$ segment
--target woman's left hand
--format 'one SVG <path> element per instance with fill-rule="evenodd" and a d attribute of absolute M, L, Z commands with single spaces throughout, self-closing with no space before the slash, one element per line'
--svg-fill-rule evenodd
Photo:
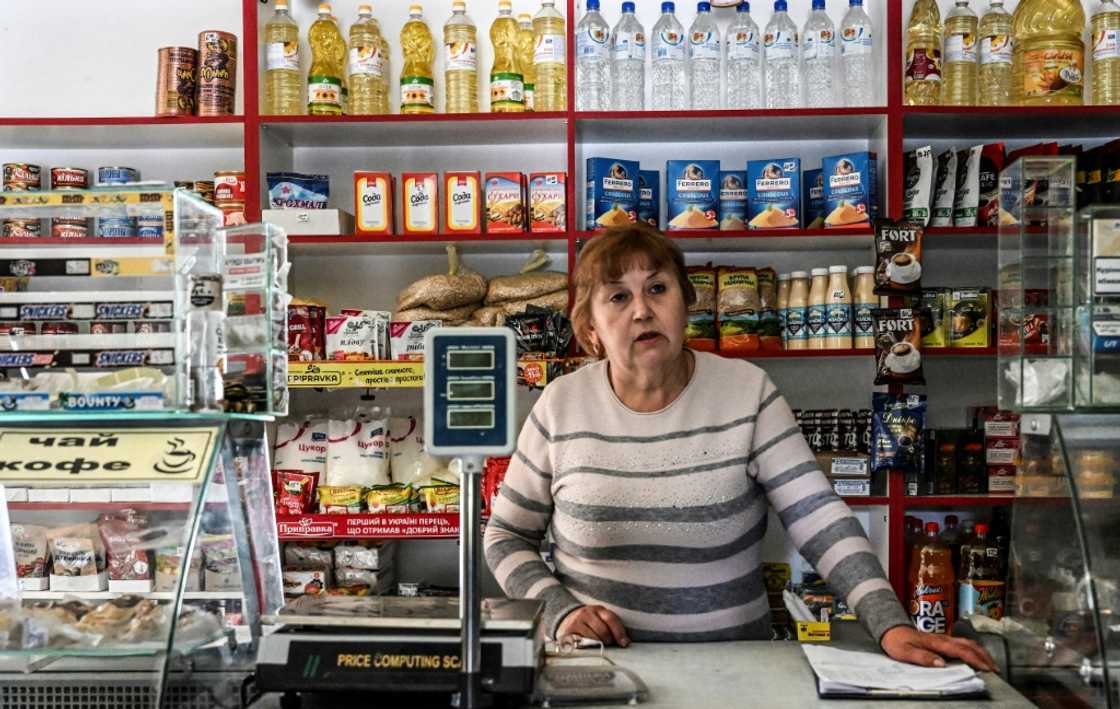
<path fill-rule="evenodd" d="M 911 626 L 900 625 L 890 629 L 882 636 L 881 647 L 887 655 L 896 660 L 929 667 L 944 667 L 946 658 L 960 659 L 976 670 L 999 672 L 995 661 L 981 645 L 972 640 L 939 634 L 923 633 Z"/>

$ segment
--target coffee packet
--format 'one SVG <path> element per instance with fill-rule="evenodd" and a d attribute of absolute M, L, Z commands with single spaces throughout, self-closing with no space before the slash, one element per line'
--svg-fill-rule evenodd
<path fill-rule="evenodd" d="M 923 467 L 923 443 L 927 404 L 926 395 L 906 394 L 873 393 L 871 464 L 874 473 L 886 473 L 892 469 L 907 474 L 920 474 Z"/>
<path fill-rule="evenodd" d="M 920 385 L 925 384 L 922 362 L 921 349 L 922 334 L 918 315 L 914 309 L 880 308 L 872 311 L 875 326 L 876 372 L 875 385 L 903 384 Z"/>
<path fill-rule="evenodd" d="M 915 296 L 920 295 L 922 270 L 921 261 L 924 227 L 918 224 L 888 220 L 879 220 L 876 224 L 875 248 L 876 252 L 875 295 L 894 295 Z"/>
<path fill-rule="evenodd" d="M 936 227 L 953 227 L 953 214 L 956 192 L 958 165 L 958 154 L 954 147 L 938 155 L 937 162 L 934 196 L 931 217 L 928 225 Z"/>
<path fill-rule="evenodd" d="M 931 146 L 926 146 L 906 153 L 904 157 L 905 169 L 904 220 L 927 226 L 930 220 L 933 197 L 934 161 Z"/>

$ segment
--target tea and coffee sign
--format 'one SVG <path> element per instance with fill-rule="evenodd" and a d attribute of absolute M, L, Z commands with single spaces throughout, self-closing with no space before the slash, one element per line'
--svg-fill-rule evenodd
<path fill-rule="evenodd" d="M 206 427 L 101 429 L 87 428 L 0 428 L 0 483 L 20 481 L 25 482 L 167 482 L 197 484 L 205 477 L 221 434 L 220 426 Z"/>

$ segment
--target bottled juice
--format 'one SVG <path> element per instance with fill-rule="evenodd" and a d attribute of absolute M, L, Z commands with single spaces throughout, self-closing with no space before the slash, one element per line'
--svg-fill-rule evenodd
<path fill-rule="evenodd" d="M 826 334 L 829 293 L 829 268 L 813 268 L 811 272 L 812 277 L 806 314 L 806 321 L 808 329 L 808 349 L 821 350 L 826 349 Z"/>
<path fill-rule="evenodd" d="M 997 620 L 1003 617 L 1005 602 L 1005 587 L 998 547 L 988 542 L 988 525 L 982 523 L 976 525 L 976 539 L 962 551 L 962 560 L 959 589 L 959 617 L 963 619 L 975 615 L 986 616 Z"/>
<path fill-rule="evenodd" d="M 331 14 L 331 6 L 327 3 L 320 3 L 318 13 L 318 17 L 309 30 L 308 39 L 312 55 L 308 81 L 308 112 L 313 115 L 341 115 L 344 111 L 343 79 L 345 72 L 347 50 L 346 43 L 335 19 Z"/>
<path fill-rule="evenodd" d="M 531 15 L 522 12 L 518 17 L 517 54 L 523 72 L 525 105 L 525 111 L 535 111 L 535 95 L 536 69 L 533 62 L 533 58 L 536 44 L 536 35 L 533 28 Z"/>
<path fill-rule="evenodd" d="M 942 77 L 941 46 L 942 30 L 939 9 L 936 0 L 917 0 L 912 10 L 907 30 L 906 45 L 906 65 L 904 75 L 904 100 L 907 105 L 938 105 L 941 100 L 941 81 Z"/>
<path fill-rule="evenodd" d="M 510 0 L 499 0 L 499 15 L 492 25 L 490 31 L 490 37 L 494 55 L 490 78 L 491 112 L 525 112 L 524 75 L 518 51 L 518 26 L 512 15 L 512 6 Z"/>
<path fill-rule="evenodd" d="M 358 20 L 351 26 L 349 35 L 348 112 L 352 115 L 367 115 L 380 114 L 384 103 L 382 93 L 384 89 L 381 58 L 382 42 L 378 25 L 372 20 L 372 8 L 368 5 L 360 5 Z"/>
<path fill-rule="evenodd" d="M 533 20 L 533 28 L 536 38 L 533 62 L 536 73 L 534 107 L 535 111 L 564 111 L 567 107 L 566 30 L 565 18 L 556 10 L 554 0 L 542 0 L 540 10 Z"/>
<path fill-rule="evenodd" d="M 1014 51 L 1013 56 L 1013 100 L 1022 105 L 1079 105 L 1083 103 L 1084 47 L 1081 37 L 1085 24 L 1085 15 L 1079 0 L 1022 0 L 1013 14 Z"/>
<path fill-rule="evenodd" d="M 467 16 L 465 2 L 457 0 L 453 4 L 453 13 L 444 26 L 445 109 L 445 113 L 478 113 L 477 30 L 473 21 Z"/>
<path fill-rule="evenodd" d="M 968 5 L 968 0 L 956 0 L 956 4 L 945 21 L 944 32 L 945 49 L 943 53 L 943 65 L 942 104 L 964 106 L 975 105 L 978 70 L 978 54 L 977 50 L 978 18 Z"/>
<path fill-rule="evenodd" d="M 1091 17 L 1091 39 L 1093 86 L 1092 102 L 1096 104 L 1109 105 L 1120 104 L 1120 7 L 1112 0 L 1104 0 Z"/>
<path fill-rule="evenodd" d="M 264 38 L 266 53 L 265 86 L 265 100 L 264 113 L 271 115 L 300 115 L 304 113 L 304 104 L 302 94 L 302 79 L 300 73 L 300 45 L 298 25 L 288 13 L 288 0 L 277 0 L 275 13 L 266 25 Z"/>
<path fill-rule="evenodd" d="M 1003 8 L 1003 0 L 992 0 L 988 10 L 981 19 L 979 25 L 980 49 L 980 61 L 978 77 L 977 104 L 987 106 L 1011 106 L 1012 58 L 1012 16 Z"/>
<path fill-rule="evenodd" d="M 419 4 L 412 4 L 409 9 L 409 19 L 401 30 L 400 40 L 404 63 L 402 67 L 400 82 L 402 114 L 430 114 L 434 112 L 434 81 L 432 68 L 434 57 L 434 41 L 431 33 L 423 18 L 423 9 Z"/>
<path fill-rule="evenodd" d="M 955 578 L 950 549 L 940 540 L 938 523 L 930 522 L 925 525 L 925 538 L 915 547 L 916 561 L 912 561 L 912 573 L 910 581 L 910 614 L 915 627 L 922 632 L 947 634 L 954 620 L 956 599 Z"/>

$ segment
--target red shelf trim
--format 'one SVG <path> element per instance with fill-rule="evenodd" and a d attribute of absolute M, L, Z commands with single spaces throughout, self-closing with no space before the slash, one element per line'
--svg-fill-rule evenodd
<path fill-rule="evenodd" d="M 66 246 L 89 245 L 163 245 L 163 237 L 148 238 L 144 237 L 94 237 L 72 238 L 40 237 L 13 237 L 1 236 L 0 245 L 9 246 L 28 246 L 49 245 Z"/>
<path fill-rule="evenodd" d="M 901 106 L 903 115 L 921 115 L 925 114 L 940 115 L 950 114 L 965 115 L 982 115 L 1016 117 L 1024 117 L 1033 115 L 1044 116 L 1082 115 L 1086 113 L 1097 114 L 1113 114 L 1120 115 L 1120 107 L 1105 105 L 1084 105 L 1080 106 L 1014 106 L 1000 107 L 978 106 Z"/>
<path fill-rule="evenodd" d="M 448 233 L 429 235 L 363 235 L 359 234 L 337 235 L 289 235 L 289 244 L 346 244 L 377 243 L 386 244 L 478 242 L 504 242 L 567 241 L 567 235 L 554 233 L 526 233 L 515 234 L 458 234 Z"/>
<path fill-rule="evenodd" d="M 265 125 L 302 123 L 311 124 L 369 124 L 392 123 L 423 124 L 458 123 L 466 121 L 490 121 L 499 122 L 522 121 L 542 121 L 569 118 L 568 112 L 531 112 L 529 113 L 484 113 L 452 114 L 444 113 L 422 114 L 346 115 L 329 116 L 311 115 L 260 115 L 259 120 L 260 124 Z"/>
<path fill-rule="evenodd" d="M 758 238 L 807 238 L 861 236 L 872 237 L 873 233 L 870 229 L 840 228 L 831 229 L 767 229 L 727 231 L 723 230 L 671 230 L 664 232 L 671 238 L 680 239 L 708 238 L 715 239 Z M 603 231 L 582 231 L 576 233 L 576 237 L 582 239 L 591 238 Z"/>
<path fill-rule="evenodd" d="M 107 116 L 105 117 L 0 117 L 0 126 L 132 126 L 155 125 L 179 126 L 186 125 L 239 124 L 247 122 L 245 116 L 183 117 L 127 116 Z"/>
<path fill-rule="evenodd" d="M 986 506 L 1004 506 L 1011 505 L 1017 498 L 1013 495 L 947 495 L 945 496 L 905 496 L 903 506 L 908 509 L 931 507 L 963 507 Z"/>
<path fill-rule="evenodd" d="M 459 513 L 420 513 L 414 514 L 357 514 L 351 515 L 333 514 L 277 515 L 278 535 L 281 541 L 312 539 L 442 539 L 459 537 Z"/>
<path fill-rule="evenodd" d="M 850 506 L 854 507 L 865 506 L 884 506 L 889 504 L 890 500 L 889 496 L 839 496 L 843 501 Z"/>
<path fill-rule="evenodd" d="M 725 118 L 762 118 L 771 117 L 776 118 L 818 116 L 824 117 L 845 116 L 869 116 L 882 117 L 887 115 L 888 111 L 886 107 L 837 107 L 816 109 L 768 109 L 746 110 L 731 109 L 666 111 L 622 111 L 574 112 L 575 121 L 654 119 L 667 120 Z"/>

